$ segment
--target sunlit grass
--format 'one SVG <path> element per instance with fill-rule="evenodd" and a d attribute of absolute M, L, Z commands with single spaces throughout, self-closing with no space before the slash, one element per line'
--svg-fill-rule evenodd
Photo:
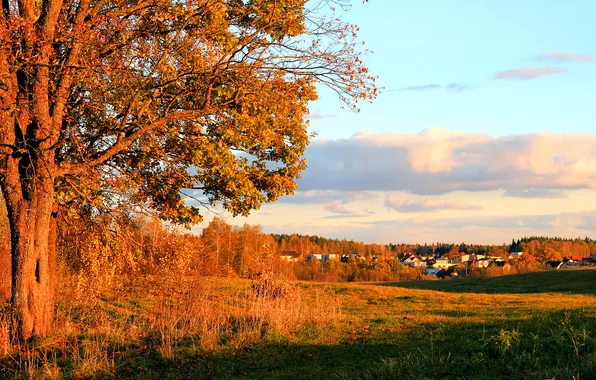
<path fill-rule="evenodd" d="M 395 284 L 363 284 L 279 283 L 267 284 L 270 296 L 264 296 L 246 280 L 219 278 L 189 278 L 171 283 L 155 278 L 140 278 L 98 298 L 75 302 L 64 293 L 59 301 L 56 336 L 9 349 L 0 360 L 0 377 L 41 378 L 80 377 L 163 378 L 467 378 L 587 379 L 596 377 L 596 288 L 591 287 L 596 271 L 564 271 L 501 277 L 480 281 L 458 280 Z M 546 292 L 537 293 L 536 280 Z M 566 293 L 552 293 L 564 285 Z M 277 285 L 286 289 L 282 292 L 276 290 Z M 431 287 L 435 290 L 414 289 Z"/>

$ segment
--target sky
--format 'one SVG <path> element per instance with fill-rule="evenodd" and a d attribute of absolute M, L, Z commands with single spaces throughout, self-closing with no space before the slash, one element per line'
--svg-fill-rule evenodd
<path fill-rule="evenodd" d="M 373 104 L 360 104 L 360 114 L 342 109 L 336 95 L 320 86 L 320 99 L 310 105 L 310 129 L 318 134 L 305 153 L 309 165 L 299 182 L 296 194 L 266 205 L 246 218 L 233 218 L 225 213 L 220 214 L 229 224 L 260 224 L 265 232 L 310 234 L 378 243 L 409 243 L 456 242 L 499 244 L 525 236 L 596 237 L 596 31 L 596 2 L 589 0 L 418 1 L 372 0 L 365 3 L 352 0 L 350 10 L 336 9 L 336 13 L 346 22 L 360 26 L 359 38 L 372 53 L 363 58 L 382 91 Z M 194 228 L 198 231 L 208 224 L 214 214 L 207 213 L 204 223 Z"/>

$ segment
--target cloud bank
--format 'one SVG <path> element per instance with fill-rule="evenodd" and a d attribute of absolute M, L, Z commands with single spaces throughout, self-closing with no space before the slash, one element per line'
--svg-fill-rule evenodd
<path fill-rule="evenodd" d="M 496 137 L 480 134 L 450 132 L 439 129 L 428 129 L 418 134 L 383 133 L 379 134 L 369 132 L 357 134 L 348 139 L 316 141 L 307 149 L 306 156 L 310 164 L 299 183 L 300 190 L 316 199 L 316 194 L 333 197 L 342 192 L 349 192 L 346 198 L 372 191 L 405 191 L 420 195 L 436 195 L 459 191 L 482 191 L 505 190 L 505 195 L 517 197 L 561 198 L 565 189 L 596 189 L 596 134 L 554 134 L 549 132 Z"/>
<path fill-rule="evenodd" d="M 385 200 L 385 207 L 401 212 L 408 213 L 429 212 L 433 212 L 445 210 L 483 210 L 482 206 L 473 205 L 458 201 L 442 201 L 426 199 L 421 201 L 409 201 L 388 195 Z"/>
<path fill-rule="evenodd" d="M 411 228 L 422 227 L 433 230 L 440 229 L 468 229 L 474 227 L 478 227 L 494 229 L 516 229 L 522 232 L 525 230 L 542 231 L 547 230 L 568 228 L 585 231 L 596 231 L 596 211 L 589 211 L 582 213 L 563 213 L 557 214 L 535 215 L 503 216 L 486 215 L 436 219 L 432 220 L 420 220 L 408 218 L 379 221 L 366 221 L 358 222 L 358 224 L 397 227 L 409 227 Z"/>

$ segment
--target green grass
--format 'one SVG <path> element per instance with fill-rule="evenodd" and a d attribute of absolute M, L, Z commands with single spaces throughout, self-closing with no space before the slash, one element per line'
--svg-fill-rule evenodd
<path fill-rule="evenodd" d="M 165 357 L 149 330 L 132 340 L 106 346 L 107 357 L 112 360 L 109 370 L 96 372 L 92 377 L 175 379 L 213 378 L 220 379 L 353 379 L 596 379 L 596 299 L 594 283 L 596 270 L 531 273 L 497 278 L 416 282 L 389 284 L 341 284 L 297 283 L 301 295 L 300 302 L 322 310 L 333 300 L 341 301 L 341 312 L 330 318 L 289 325 L 289 330 L 276 329 L 271 321 L 260 324 L 258 329 L 242 336 L 241 328 L 228 328 L 218 338 L 220 343 L 208 349 L 197 344 L 198 337 L 189 335 L 178 341 L 170 358 Z M 150 313 L 155 300 L 148 293 L 127 299 L 107 297 L 102 306 L 115 321 L 130 318 L 140 321 Z M 246 294 L 250 282 L 217 278 L 204 280 L 211 284 L 208 300 L 217 305 L 232 305 L 237 294 Z M 25 378 L 25 373 L 15 372 L 16 353 L 9 358 L 0 359 L 0 378 L 15 375 Z M 65 358 L 59 364 L 62 376 L 75 378 L 77 365 Z M 227 327 L 236 323 L 234 319 L 228 319 Z"/>
<path fill-rule="evenodd" d="M 596 294 L 596 270 L 584 269 L 575 269 L 571 270 L 563 270 L 517 274 L 508 276 L 493 277 L 472 279 L 433 281 L 412 281 L 397 283 L 386 283 L 385 285 L 416 289 L 435 290 L 445 292 L 468 293 L 507 294 L 550 293 Z"/>

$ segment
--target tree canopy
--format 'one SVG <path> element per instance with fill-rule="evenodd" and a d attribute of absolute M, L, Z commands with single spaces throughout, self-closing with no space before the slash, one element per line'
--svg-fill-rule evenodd
<path fill-rule="evenodd" d="M 315 83 L 323 83 L 335 90 L 346 104 L 353 106 L 353 100 L 373 98 L 375 91 L 373 80 L 361 62 L 353 40 L 356 28 L 322 16 L 314 9 L 307 9 L 305 0 L 261 1 L 198 0 L 185 2 L 155 0 L 123 1 L 71 1 L 47 0 L 40 3 L 24 2 L 5 8 L 2 37 L 3 53 L 2 99 L 22 121 L 2 123 L 3 155 L 28 154 L 32 149 L 53 151 L 60 202 L 65 204 L 77 199 L 85 203 L 99 200 L 102 207 L 124 200 L 158 210 L 164 218 L 184 223 L 196 222 L 200 209 L 183 203 L 181 189 L 199 189 L 209 203 L 221 202 L 233 214 L 243 214 L 294 189 L 294 180 L 306 166 L 302 155 L 309 139 L 304 118 L 308 112 L 308 103 L 316 98 Z"/>
<path fill-rule="evenodd" d="M 22 317 L 31 306 L 52 298 L 45 280 L 51 270 L 55 219 L 59 213 L 109 210 L 120 207 L 135 211 L 150 209 L 164 219 L 187 225 L 201 220 L 200 206 L 220 204 L 233 214 L 243 214 L 296 189 L 295 179 L 306 166 L 303 155 L 310 138 L 307 127 L 308 103 L 317 98 L 317 83 L 333 89 L 347 107 L 354 107 L 357 100 L 372 100 L 377 92 L 374 82 L 360 58 L 361 51 L 356 42 L 357 29 L 322 11 L 334 1 L 308 2 L 304 0 L 66 0 L 3 0 L 0 16 L 0 183 L 10 217 L 13 265 L 13 304 Z M 35 319 L 22 319 L 22 330 L 43 334 L 46 328 L 37 329 Z M 51 302 L 35 310 L 51 315 Z M 193 205 L 184 201 L 187 197 L 197 198 Z"/>

